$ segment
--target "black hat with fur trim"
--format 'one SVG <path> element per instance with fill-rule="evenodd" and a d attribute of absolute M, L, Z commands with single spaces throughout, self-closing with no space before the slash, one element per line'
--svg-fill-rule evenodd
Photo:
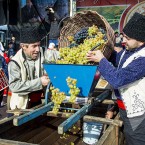
<path fill-rule="evenodd" d="M 145 16 L 141 15 L 143 14 L 135 13 L 128 22 L 123 29 L 123 32 L 129 37 L 134 39 L 138 41 L 145 42 Z"/>
<path fill-rule="evenodd" d="M 30 27 L 23 27 L 20 32 L 20 43 L 25 43 L 29 44 L 33 43 L 38 42 L 41 40 L 42 36 L 40 33 L 40 31 L 39 27 L 34 26 L 36 27 L 32 26 Z"/>

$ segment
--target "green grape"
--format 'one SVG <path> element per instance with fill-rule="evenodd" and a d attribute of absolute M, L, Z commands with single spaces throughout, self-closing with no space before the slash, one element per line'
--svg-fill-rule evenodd
<path fill-rule="evenodd" d="M 58 113 L 60 106 L 61 103 L 65 100 L 66 96 L 64 92 L 59 92 L 61 91 L 57 88 L 52 87 L 51 90 L 51 95 L 52 93 L 51 100 L 54 104 L 54 106 L 52 110 L 53 113 L 56 114 Z"/>
<path fill-rule="evenodd" d="M 89 27 L 88 32 L 89 36 L 96 35 L 98 31 L 99 30 L 97 26 L 93 25 L 92 27 Z"/>
<path fill-rule="evenodd" d="M 81 89 L 77 88 L 76 83 L 77 85 L 77 80 L 69 77 L 66 79 L 68 87 L 70 88 L 69 93 L 70 95 L 69 102 L 74 103 L 78 94 L 80 93 L 80 90 Z"/>
<path fill-rule="evenodd" d="M 60 59 L 55 63 L 60 64 L 88 64 L 88 61 L 86 57 L 86 54 L 90 49 L 98 44 L 99 44 L 97 48 L 95 49 L 102 50 L 102 47 L 103 49 L 107 42 L 106 38 L 105 40 L 104 38 L 105 34 L 102 33 L 101 30 L 99 30 L 97 26 L 93 26 L 88 28 L 88 33 L 94 37 L 86 37 L 83 41 L 83 43 L 79 44 L 79 45 L 72 48 L 67 47 L 65 48 L 61 48 L 59 49 L 60 53 Z"/>

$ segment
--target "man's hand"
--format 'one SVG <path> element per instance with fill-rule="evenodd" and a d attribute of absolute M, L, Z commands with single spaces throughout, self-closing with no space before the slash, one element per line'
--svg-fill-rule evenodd
<path fill-rule="evenodd" d="M 107 111 L 106 115 L 105 116 L 107 119 L 111 119 L 113 116 L 113 111 Z"/>
<path fill-rule="evenodd" d="M 53 8 L 49 8 L 49 10 L 51 13 L 55 13 L 54 12 Z"/>
<path fill-rule="evenodd" d="M 41 81 L 43 86 L 47 86 L 50 81 L 51 80 L 47 77 L 49 76 L 44 75 L 46 76 L 42 76 L 41 79 Z"/>
<path fill-rule="evenodd" d="M 98 62 L 100 62 L 103 57 L 104 59 L 104 57 L 103 53 L 99 50 L 95 51 L 89 51 L 86 56 L 89 61 Z"/>

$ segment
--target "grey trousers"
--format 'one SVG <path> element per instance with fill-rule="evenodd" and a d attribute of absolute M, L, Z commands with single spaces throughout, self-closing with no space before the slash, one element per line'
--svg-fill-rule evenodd
<path fill-rule="evenodd" d="M 132 118 L 130 120 L 127 116 L 127 114 L 125 110 L 119 109 L 121 119 L 123 120 L 124 126 L 124 133 L 126 141 L 126 145 L 145 145 L 145 114 L 141 116 Z"/>

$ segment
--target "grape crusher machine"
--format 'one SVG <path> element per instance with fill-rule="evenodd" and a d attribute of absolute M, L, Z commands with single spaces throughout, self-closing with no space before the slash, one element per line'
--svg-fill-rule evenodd
<path fill-rule="evenodd" d="M 68 129 L 72 127 L 75 123 L 88 113 L 96 102 L 100 102 L 104 100 L 109 94 L 109 90 L 106 90 L 99 95 L 95 97 L 92 97 L 92 92 L 94 91 L 96 83 L 94 81 L 94 77 L 99 66 L 95 65 L 77 65 L 69 64 L 71 65 L 65 64 L 43 64 L 44 68 L 48 75 L 51 81 L 51 83 L 47 85 L 45 96 L 45 104 L 42 106 L 36 109 L 29 109 L 27 113 L 27 108 L 25 113 L 19 116 L 14 117 L 13 122 L 14 126 L 19 126 L 39 116 L 52 110 L 53 106 L 53 102 L 51 102 L 50 97 L 50 87 L 52 84 L 55 88 L 59 88 L 61 92 L 65 92 L 66 95 L 70 95 L 68 93 L 69 89 L 67 85 L 66 78 L 69 77 L 74 78 L 72 79 L 77 79 L 77 86 L 80 90 L 80 93 L 78 99 L 87 99 L 87 102 L 83 104 L 82 108 L 78 109 L 70 108 L 67 109 L 77 110 L 75 113 L 68 118 L 61 124 L 58 127 L 58 133 L 61 134 L 65 133 Z"/>

